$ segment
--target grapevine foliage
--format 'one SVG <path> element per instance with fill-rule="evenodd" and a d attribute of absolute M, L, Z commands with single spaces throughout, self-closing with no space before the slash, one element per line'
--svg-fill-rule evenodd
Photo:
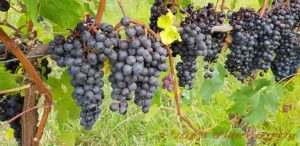
<path fill-rule="evenodd" d="M 197 58 L 203 59 L 204 76 L 206 84 L 220 84 L 224 82 L 223 73 L 219 71 L 222 66 L 218 63 L 218 72 L 213 67 L 219 57 L 227 35 L 225 32 L 212 32 L 213 27 L 223 25 L 228 20 L 233 29 L 228 33 L 233 38 L 229 46 L 229 52 L 224 65 L 230 74 L 242 82 L 252 80 L 257 71 L 263 77 L 270 69 L 275 77 L 275 82 L 280 82 L 291 77 L 296 74 L 300 66 L 300 35 L 298 31 L 300 24 L 300 0 L 289 0 L 289 7 L 284 0 L 277 0 L 272 3 L 272 9 L 267 10 L 263 16 L 252 8 L 241 8 L 235 12 L 231 12 L 226 16 L 224 12 L 217 11 L 212 3 L 195 10 L 194 4 L 189 4 L 185 9 L 174 4 L 172 0 L 156 0 L 151 8 L 150 27 L 153 31 L 160 34 L 161 40 L 149 34 L 144 26 L 139 24 L 131 25 L 131 20 L 124 16 L 120 22 L 126 34 L 122 34 L 120 30 L 115 30 L 112 25 L 105 23 L 95 26 L 95 19 L 87 17 L 85 21 L 78 23 L 69 36 L 56 35 L 49 45 L 47 52 L 60 68 L 67 67 L 67 72 L 72 78 L 70 83 L 74 89 L 72 97 L 81 109 L 81 117 L 80 124 L 87 130 L 92 130 L 94 124 L 100 116 L 101 111 L 100 107 L 104 98 L 103 86 L 104 68 L 107 64 L 111 65 L 108 79 L 111 84 L 112 91 L 110 95 L 114 102 L 110 104 L 110 110 L 116 111 L 125 116 L 132 98 L 137 106 L 141 106 L 142 112 L 149 112 L 155 93 L 160 84 L 159 78 L 162 72 L 168 71 L 167 59 L 168 55 L 164 45 L 170 45 L 173 52 L 173 57 L 179 55 L 181 60 L 176 64 L 177 75 L 180 87 L 193 88 L 197 70 Z M 243 87 L 235 92 L 231 97 L 234 103 L 229 112 L 244 118 L 247 123 L 254 124 L 264 120 L 268 112 L 274 113 L 278 110 L 280 99 L 284 92 L 282 87 L 274 85 L 265 80 L 255 80 L 252 87 Z M 54 19 L 55 15 L 50 13 L 58 8 L 45 6 L 46 0 L 40 0 L 41 12 L 32 11 L 28 16 L 35 22 L 42 23 L 47 19 L 52 19 L 54 23 L 64 27 L 72 26 L 74 22 L 78 22 L 80 12 L 75 9 L 70 9 L 66 12 L 75 14 L 76 18 L 64 23 L 65 15 L 57 15 L 58 19 Z M 0 94 L 0 120 L 4 122 L 22 112 L 24 97 L 20 94 L 12 95 Z M 4 44 L 0 40 L 0 59 L 4 61 L 5 69 L 15 75 L 22 66 L 14 55 L 5 48 Z M 41 41 L 28 37 L 31 43 L 27 43 L 23 35 L 12 37 L 24 54 L 28 55 L 32 46 L 42 44 Z M 40 75 L 47 79 L 52 70 L 46 57 L 35 62 Z M 20 118 L 9 124 L 14 130 L 14 136 L 19 144 L 22 142 Z M 163 80 L 162 88 L 170 92 L 174 90 L 174 79 L 172 75 L 167 75 Z M 212 95 L 208 92 L 214 92 L 223 86 L 219 85 L 213 88 L 201 87 L 201 95 L 207 97 L 202 100 L 208 102 Z M 173 26 L 176 14 L 185 14 L 187 15 L 180 24 L 180 30 Z M 10 8 L 9 2 L 5 0 L 0 1 L 0 11 L 7 12 Z M 36 9 L 37 2 L 24 1 L 30 9 Z M 59 7 L 60 10 L 67 7 L 60 2 L 48 2 Z M 70 3 L 72 7 L 80 8 L 79 2 Z M 219 75 L 219 78 L 213 78 L 213 75 Z"/>

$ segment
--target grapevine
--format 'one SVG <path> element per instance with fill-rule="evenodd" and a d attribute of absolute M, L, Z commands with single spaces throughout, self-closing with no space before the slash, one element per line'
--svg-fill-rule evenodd
<path fill-rule="evenodd" d="M 70 95 L 80 109 L 80 118 L 79 123 L 85 130 L 89 131 L 98 126 L 94 126 L 100 118 L 105 106 L 113 112 L 117 112 L 125 117 L 129 115 L 133 103 L 140 108 L 142 113 L 148 113 L 151 118 L 157 112 L 154 108 L 174 110 L 180 127 L 180 135 L 174 136 L 183 138 L 187 135 L 182 128 L 181 121 L 194 132 L 188 139 L 194 142 L 211 134 L 216 137 L 233 138 L 247 138 L 249 146 L 257 143 L 256 138 L 267 140 L 272 138 L 271 133 L 255 131 L 251 125 L 263 121 L 267 114 L 273 114 L 279 109 L 281 97 L 287 92 L 284 88 L 293 88 L 288 86 L 300 73 L 300 0 L 275 0 L 271 3 L 267 0 L 261 1 L 261 7 L 258 11 L 253 8 L 244 8 L 234 9 L 237 2 L 233 2 L 230 7 L 226 6 L 227 2 L 222 0 L 219 9 L 219 0 L 215 3 L 209 3 L 204 6 L 189 2 L 178 2 L 174 0 L 155 0 L 150 9 L 149 26 L 127 14 L 120 0 L 115 0 L 122 12 L 122 17 L 118 19 L 115 26 L 110 20 L 102 20 L 107 0 L 100 0 L 96 15 L 85 12 L 83 20 L 78 18 L 70 23 L 63 24 L 61 17 L 57 19 L 42 10 L 45 6 L 45 2 L 40 1 L 35 4 L 16 0 L 17 8 L 14 3 L 8 0 L 0 0 L 0 11 L 5 15 L 0 22 L 0 59 L 4 69 L 1 73 L 12 75 L 16 88 L 0 90 L 0 121 L 4 122 L 0 128 L 9 125 L 14 131 L 14 137 L 19 145 L 39 145 L 51 109 L 61 103 L 53 102 L 51 90 L 46 84 L 58 80 L 62 77 L 53 78 L 58 66 L 62 70 L 66 69 L 66 75 L 62 78 L 72 77 L 68 84 L 73 89 Z M 203 81 L 210 85 L 210 89 L 203 84 L 201 88 L 203 102 L 218 90 L 222 88 L 228 73 L 234 77 L 234 81 L 243 83 L 247 82 L 249 86 L 243 86 L 232 93 L 231 87 L 224 86 L 230 90 L 230 99 L 234 102 L 225 112 L 231 116 L 221 125 L 214 125 L 210 128 L 205 129 L 198 125 L 182 112 L 181 107 L 191 104 L 187 96 L 187 92 L 193 92 L 197 89 L 195 81 L 199 71 L 203 71 Z M 24 117 L 31 114 L 38 114 L 37 109 L 43 107 L 42 118 L 34 117 L 32 126 Z M 25 16 L 16 24 L 8 18 L 11 11 Z M 161 100 L 165 94 L 174 96 L 174 102 L 167 103 L 168 106 L 174 104 L 175 110 L 164 106 L 166 100 Z M 88 2 L 79 3 L 86 12 L 95 13 L 89 7 L 95 5 Z M 39 40 L 49 31 L 54 36 L 52 40 Z M 153 104 L 156 94 L 160 94 L 160 108 Z M 217 131 L 225 126 L 231 125 L 229 132 Z M 69 33 L 55 32 L 51 29 L 63 30 L 67 29 Z M 26 129 L 31 129 L 31 134 L 27 140 Z M 106 94 L 106 83 L 112 91 Z M 38 105 L 38 101 L 44 97 L 43 105 Z M 108 106 L 102 104 L 110 99 L 112 99 Z M 57 100 L 62 103 L 68 97 Z M 283 81 L 285 86 L 279 86 Z M 275 134 L 275 138 L 282 135 Z M 63 89 L 68 88 L 64 84 Z M 236 132 L 237 129 L 244 132 Z M 258 114 L 256 118 L 252 116 Z"/>

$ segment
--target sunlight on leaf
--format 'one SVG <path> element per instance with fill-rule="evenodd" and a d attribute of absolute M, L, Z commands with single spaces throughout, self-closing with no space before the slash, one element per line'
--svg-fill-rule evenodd
<path fill-rule="evenodd" d="M 10 128 L 9 128 L 5 135 L 5 139 L 8 140 L 10 140 L 14 138 L 14 129 Z"/>
<path fill-rule="evenodd" d="M 174 16 L 170 10 L 169 11 L 167 14 L 160 17 L 159 18 L 157 24 L 159 27 L 163 29 L 160 33 L 161 38 L 163 43 L 166 45 L 168 45 L 172 43 L 177 40 L 182 42 L 181 37 L 176 27 L 172 25 L 174 22 Z"/>
<path fill-rule="evenodd" d="M 170 10 L 169 11 L 167 14 L 168 15 L 164 15 L 160 17 L 159 16 L 157 23 L 158 27 L 165 29 L 169 29 L 167 28 L 169 27 L 173 24 L 174 16 Z"/>
<path fill-rule="evenodd" d="M 176 27 L 172 26 L 168 27 L 170 28 L 164 30 L 161 32 L 160 33 L 161 38 L 163 43 L 167 45 L 171 44 L 172 43 L 177 40 L 182 41 L 179 33 L 178 32 Z"/>

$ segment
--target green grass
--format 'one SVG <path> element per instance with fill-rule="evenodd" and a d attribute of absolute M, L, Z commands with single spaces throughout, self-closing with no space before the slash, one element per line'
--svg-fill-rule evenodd
<path fill-rule="evenodd" d="M 165 91 L 161 92 L 160 96 L 156 96 L 155 100 L 160 101 L 161 105 L 154 105 L 151 109 L 150 113 L 146 114 L 141 113 L 141 110 L 131 103 L 127 115 L 122 116 L 109 110 L 109 105 L 111 101 L 108 94 L 111 92 L 110 85 L 106 80 L 105 90 L 106 97 L 101 107 L 102 111 L 100 120 L 97 121 L 92 131 L 88 132 L 84 130 L 79 124 L 79 119 L 74 121 L 69 121 L 67 125 L 60 126 L 55 119 L 56 113 L 52 112 L 47 123 L 41 143 L 48 146 L 57 145 L 62 145 L 61 141 L 59 138 L 63 131 L 76 134 L 76 145 L 84 146 L 107 145 L 133 146 L 178 145 L 206 145 L 202 138 L 200 141 L 183 139 L 176 135 L 186 133 L 193 133 L 193 131 L 181 120 L 176 116 L 174 101 Z M 197 83 L 194 88 L 189 92 L 185 92 L 191 100 L 191 105 L 188 106 L 186 102 L 182 102 L 182 112 L 191 119 L 194 125 L 203 130 L 209 128 L 216 127 L 223 121 L 229 119 L 226 111 L 233 103 L 229 100 L 229 96 L 242 85 L 235 79 L 231 77 L 225 79 L 225 86 L 223 90 L 215 94 L 211 103 L 207 105 L 203 104 L 199 93 L 203 79 L 203 71 L 201 65 L 204 62 L 199 61 L 199 69 L 195 83 Z M 255 128 L 264 131 L 273 132 L 294 133 L 300 126 L 300 116 L 298 115 L 300 111 L 300 104 L 298 91 L 300 87 L 296 85 L 295 91 L 287 93 L 283 99 L 281 105 L 290 104 L 294 107 L 287 114 L 280 111 L 274 116 L 268 118 L 268 120 L 256 126 Z M 146 0 L 123 0 L 126 13 L 128 16 L 142 21 L 148 24 L 148 19 L 150 15 L 150 11 L 151 3 Z M 121 17 L 121 12 L 114 0 L 108 0 L 108 4 L 104 16 L 103 20 L 109 23 L 116 24 Z M 274 139 L 269 141 L 258 140 L 258 145 L 296 145 L 295 141 L 281 140 Z M 242 6 L 245 7 L 251 7 L 258 9 L 259 5 L 257 0 L 243 0 L 238 3 L 237 9 Z M 0 145 L 16 145 L 14 139 L 10 140 L 1 139 Z M 194 0 L 197 6 L 201 6 L 213 1 L 207 0 Z M 4 137 L 8 127 L 0 131 L 0 137 Z M 221 56 L 220 62 L 224 61 L 225 57 Z M 232 0 L 227 2 L 229 6 Z M 294 82 L 299 84 L 299 81 Z"/>

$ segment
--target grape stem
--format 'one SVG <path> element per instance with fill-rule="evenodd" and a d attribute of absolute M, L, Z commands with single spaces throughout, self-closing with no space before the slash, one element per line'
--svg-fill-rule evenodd
<path fill-rule="evenodd" d="M 290 3 L 290 0 L 286 0 L 285 3 L 286 7 L 289 7 Z"/>
<path fill-rule="evenodd" d="M 290 78 L 284 85 L 285 86 L 286 86 L 291 82 L 298 76 L 300 75 L 300 68 L 298 68 L 297 73 L 291 75 L 284 78 L 275 84 L 280 84 L 281 83 L 287 79 Z"/>
<path fill-rule="evenodd" d="M 51 110 L 52 98 L 52 96 L 50 92 L 43 83 L 39 75 L 33 66 L 23 53 L 14 40 L 13 40 L 6 34 L 2 28 L 0 28 L 0 39 L 4 44 L 6 47 L 6 49 L 11 51 L 20 61 L 23 66 L 23 67 L 27 73 L 29 73 L 34 82 L 37 86 L 39 93 L 44 95 L 46 99 L 44 103 L 44 110 L 38 129 L 35 136 L 34 140 L 36 143 L 37 146 L 42 136 L 43 130 L 45 126 L 48 116 Z"/>
<path fill-rule="evenodd" d="M 19 91 L 27 89 L 31 87 L 31 86 L 32 85 L 28 84 L 26 85 L 25 85 L 21 87 L 11 89 L 5 90 L 0 91 L 0 94 L 5 94 Z"/>
<path fill-rule="evenodd" d="M 176 0 L 172 0 L 171 12 L 172 11 L 173 12 L 177 3 Z"/>
<path fill-rule="evenodd" d="M 268 3 L 268 0 L 264 0 L 264 2 L 260 12 L 260 16 L 263 17 Z"/>
<path fill-rule="evenodd" d="M 168 47 L 170 46 L 165 45 L 166 50 L 167 50 L 169 61 L 171 71 L 171 75 L 174 82 L 173 85 L 174 91 L 174 95 L 176 108 L 177 116 L 179 116 L 189 127 L 195 131 L 200 132 L 202 132 L 194 126 L 188 117 L 187 117 L 181 113 L 179 97 L 180 95 L 177 82 L 175 72 L 175 67 L 172 55 L 172 50 Z"/>
<path fill-rule="evenodd" d="M 31 59 L 42 58 L 46 56 L 48 56 L 48 54 L 40 54 L 36 55 L 30 56 L 32 55 L 28 56 L 26 56 L 27 59 Z M 8 60 L 2 61 L 0 61 L 2 63 L 7 63 L 17 61 L 19 60 L 15 58 L 15 59 Z"/>
<path fill-rule="evenodd" d="M 221 12 L 224 12 L 225 6 L 225 0 L 222 0 L 221 7 Z"/>
<path fill-rule="evenodd" d="M 231 33 L 228 33 L 223 46 L 222 48 L 222 52 L 226 52 L 228 48 L 231 43 L 233 38 L 232 37 L 230 34 Z"/>
<path fill-rule="evenodd" d="M 122 12 L 124 18 L 125 16 L 126 18 L 126 12 L 125 14 L 124 8 L 122 4 L 121 0 L 117 0 L 119 6 Z"/>
<path fill-rule="evenodd" d="M 137 21 L 139 20 L 131 19 L 130 17 L 130 20 L 132 24 L 136 24 L 140 25 L 147 30 L 148 33 L 158 40 L 160 40 L 160 36 L 158 35 L 145 24 L 144 23 Z M 122 26 L 120 21 L 114 28 L 115 31 L 119 31 Z"/>
<path fill-rule="evenodd" d="M 7 121 L 1 125 L 0 124 L 0 129 L 4 128 L 6 126 L 12 122 L 19 118 L 27 113 L 28 113 L 35 110 L 39 108 L 46 107 L 46 105 L 42 106 L 35 106 L 28 109 L 20 113 L 14 117 Z"/>
<path fill-rule="evenodd" d="M 101 21 L 103 14 L 106 2 L 106 0 L 100 0 L 98 9 L 96 17 L 95 25 L 98 26 L 100 26 L 98 25 L 102 22 Z"/>

